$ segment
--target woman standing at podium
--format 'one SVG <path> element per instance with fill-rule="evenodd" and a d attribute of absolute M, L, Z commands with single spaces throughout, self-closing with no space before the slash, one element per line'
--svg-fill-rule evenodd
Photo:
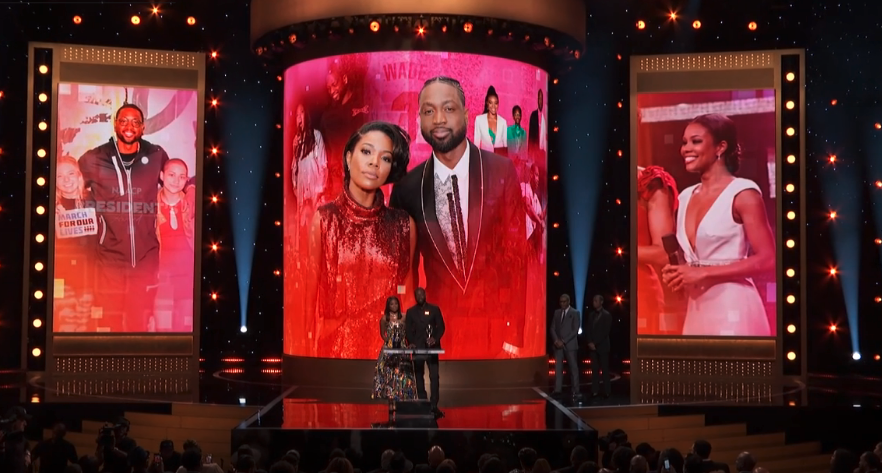
<path fill-rule="evenodd" d="M 395 402 L 401 400 L 413 400 L 417 398 L 413 363 L 411 355 L 388 354 L 383 350 L 407 348 L 409 344 L 406 339 L 404 317 L 400 309 L 400 302 L 397 297 L 393 296 L 387 299 L 384 315 L 380 320 L 380 334 L 383 340 L 383 344 L 378 359 L 372 396 L 373 399 L 388 399 L 390 403 L 390 414 L 394 413 L 396 409 Z"/>

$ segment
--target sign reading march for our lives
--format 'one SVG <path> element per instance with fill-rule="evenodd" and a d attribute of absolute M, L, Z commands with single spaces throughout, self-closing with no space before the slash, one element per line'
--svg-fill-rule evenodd
<path fill-rule="evenodd" d="M 95 208 L 81 208 L 83 209 L 62 210 L 57 212 L 56 217 L 56 232 L 57 238 L 73 238 L 93 235 L 97 235 L 97 218 Z"/>

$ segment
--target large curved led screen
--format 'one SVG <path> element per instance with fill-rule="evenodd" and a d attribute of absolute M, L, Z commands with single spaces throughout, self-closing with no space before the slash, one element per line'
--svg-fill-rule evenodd
<path fill-rule="evenodd" d="M 631 243 L 636 255 L 637 335 L 772 337 L 777 333 L 776 228 L 778 188 L 776 176 L 776 99 L 774 90 L 738 90 L 729 91 L 638 94 L 638 105 L 636 190 L 637 212 L 633 221 L 636 226 L 636 241 Z"/>
<path fill-rule="evenodd" d="M 285 73 L 284 136 L 285 354 L 298 356 L 355 359 L 376 359 L 382 345 L 379 328 L 388 297 L 399 297 L 403 310 L 414 305 L 414 288 L 425 287 L 428 302 L 440 306 L 446 328 L 440 342 L 445 359 L 497 359 L 541 356 L 545 351 L 545 278 L 547 107 L 547 73 L 521 62 L 470 54 L 410 51 L 354 54 L 318 59 L 292 66 Z M 399 128 L 373 124 L 366 133 L 357 134 L 366 125 L 379 120 Z M 408 146 L 394 147 L 404 136 L 411 138 Z M 424 82 L 434 78 L 434 84 L 423 90 Z"/>
<path fill-rule="evenodd" d="M 58 332 L 103 332 L 108 333 L 193 332 L 196 210 L 197 103 L 197 91 L 62 82 L 58 86 L 57 139 L 54 185 L 54 252 L 53 331 Z"/>

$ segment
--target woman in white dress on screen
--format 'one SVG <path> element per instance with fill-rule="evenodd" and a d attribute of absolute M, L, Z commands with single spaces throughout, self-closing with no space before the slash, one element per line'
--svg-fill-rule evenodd
<path fill-rule="evenodd" d="M 474 144 L 481 149 L 493 152 L 499 148 L 507 149 L 507 136 L 508 128 L 506 120 L 498 115 L 499 103 L 499 98 L 494 87 L 491 85 L 488 89 L 485 99 L 484 113 L 476 117 L 474 127 Z"/>
<path fill-rule="evenodd" d="M 751 278 L 774 270 L 776 263 L 775 243 L 768 221 L 761 191 L 754 181 L 733 176 L 738 169 L 741 151 L 734 122 L 724 115 L 711 114 L 697 117 L 685 128 L 681 150 L 687 171 L 700 174 L 700 183 L 683 190 L 679 197 L 676 234 L 687 264 L 665 266 L 662 271 L 664 282 L 675 291 L 684 291 L 688 298 L 683 335 L 720 336 L 770 336 L 771 332 L 764 304 Z"/>
<path fill-rule="evenodd" d="M 310 223 L 317 208 L 325 203 L 323 196 L 328 192 L 327 158 L 323 135 L 313 127 L 311 119 L 303 104 L 298 104 L 295 108 L 293 142 L 292 179 L 299 214 L 298 237 L 295 241 L 295 250 L 305 250 L 306 234 Z"/>

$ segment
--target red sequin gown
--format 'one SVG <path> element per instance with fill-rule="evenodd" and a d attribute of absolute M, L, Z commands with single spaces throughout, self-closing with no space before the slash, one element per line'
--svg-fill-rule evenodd
<path fill-rule="evenodd" d="M 662 313 L 665 309 L 665 292 L 662 286 L 659 275 L 653 266 L 646 264 L 637 264 L 637 306 L 638 334 L 645 335 L 654 335 L 671 332 L 671 330 L 661 331 L 660 318 Z M 670 213 L 673 215 L 677 207 L 677 189 L 675 179 L 660 166 L 648 166 L 638 176 L 637 190 L 639 198 L 637 212 L 637 246 L 651 246 L 652 242 L 648 221 L 648 212 L 646 204 L 652 196 L 653 192 L 659 188 L 658 183 L 650 188 L 651 183 L 657 179 L 661 180 L 661 187 L 669 189 L 672 194 Z"/>
<path fill-rule="evenodd" d="M 399 285 L 404 286 L 410 266 L 410 220 L 406 211 L 385 207 L 382 192 L 377 192 L 373 206 L 369 208 L 362 207 L 344 190 L 334 201 L 319 207 L 318 212 L 321 216 L 321 246 L 322 256 L 318 270 L 318 290 L 316 304 L 316 331 L 318 335 L 317 356 L 329 358 L 362 359 L 375 359 L 380 346 L 377 340 L 377 321 L 384 312 L 387 297 L 397 295 Z"/>

